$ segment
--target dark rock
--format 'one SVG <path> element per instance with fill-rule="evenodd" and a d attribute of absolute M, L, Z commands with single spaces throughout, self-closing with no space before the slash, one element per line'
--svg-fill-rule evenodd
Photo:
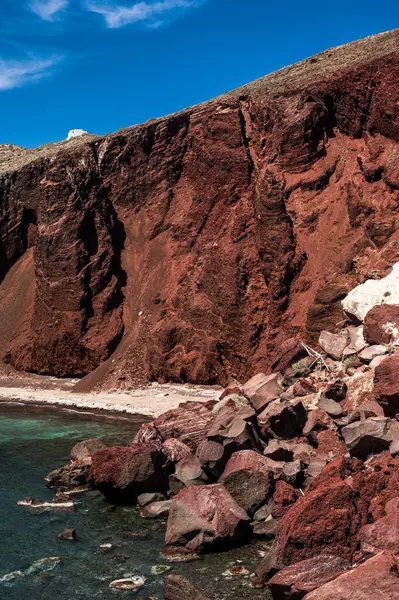
<path fill-rule="evenodd" d="M 180 575 L 171 574 L 167 576 L 164 581 L 164 585 L 163 594 L 164 600 L 208 600 L 200 592 L 193 587 L 187 579 Z"/>
<path fill-rule="evenodd" d="M 364 459 L 369 455 L 381 452 L 388 449 L 391 443 L 390 428 L 390 419 L 383 417 L 372 417 L 362 421 L 357 421 L 350 424 L 343 428 L 341 432 L 345 442 L 352 455 Z"/>
<path fill-rule="evenodd" d="M 47 487 L 54 488 L 71 489 L 80 487 L 91 483 L 92 480 L 90 466 L 81 466 L 77 463 L 76 465 L 71 463 L 53 471 L 45 477 Z"/>
<path fill-rule="evenodd" d="M 71 529 L 65 528 L 58 536 L 58 538 L 63 540 L 72 541 L 76 539 L 76 531 L 75 529 Z"/>
<path fill-rule="evenodd" d="M 301 460 L 303 463 L 308 464 L 315 453 L 314 449 L 308 443 L 299 443 L 289 440 L 271 440 L 264 450 L 264 455 L 273 460 L 286 462 L 294 460 Z"/>
<path fill-rule="evenodd" d="M 258 421 L 265 433 L 270 429 L 274 434 L 280 438 L 289 439 L 293 438 L 301 434 L 307 419 L 306 411 L 301 401 L 284 401 L 282 402 L 277 400 L 270 403 L 262 413 L 258 417 Z"/>
<path fill-rule="evenodd" d="M 337 380 L 328 386 L 325 392 L 325 397 L 329 399 L 336 400 L 334 401 L 339 402 L 345 399 L 347 391 L 347 385 L 344 381 Z"/>
<path fill-rule="evenodd" d="M 102 449 L 106 447 L 104 443 L 100 440 L 96 439 L 90 439 L 77 443 L 72 449 L 70 455 L 70 460 L 74 463 L 76 463 L 82 466 L 90 466 L 92 462 L 92 455 L 98 450 Z"/>

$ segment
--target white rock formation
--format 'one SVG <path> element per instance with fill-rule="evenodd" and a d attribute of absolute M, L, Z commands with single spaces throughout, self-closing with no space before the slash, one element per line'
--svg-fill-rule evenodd
<path fill-rule="evenodd" d="M 82 129 L 72 129 L 74 130 L 70 130 L 68 134 L 67 140 L 87 134 L 88 132 Z"/>
<path fill-rule="evenodd" d="M 386 277 L 379 280 L 368 280 L 362 284 L 356 287 L 346 296 L 342 302 L 343 309 L 349 316 L 354 316 L 362 322 L 370 310 L 375 306 L 383 304 L 399 304 L 399 262 L 393 265 L 392 270 Z"/>

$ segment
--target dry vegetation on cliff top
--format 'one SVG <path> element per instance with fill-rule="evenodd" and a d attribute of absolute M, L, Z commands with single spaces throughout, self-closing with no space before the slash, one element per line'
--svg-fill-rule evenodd
<path fill-rule="evenodd" d="M 374 60 L 398 50 L 399 44 L 399 28 L 390 31 L 368 37 L 354 42 L 329 49 L 295 64 L 281 69 L 204 103 L 184 110 L 200 109 L 213 102 L 232 99 L 245 94 L 269 93 L 275 95 L 288 94 L 293 93 L 302 87 L 306 81 L 320 82 L 328 79 L 333 74 L 350 66 L 354 68 L 359 65 L 370 60 Z M 0 144 L 0 174 L 14 171 L 31 162 L 44 158 L 52 157 L 60 153 L 74 150 L 100 137 L 95 135 L 84 135 L 67 141 L 54 142 L 32 149 L 23 148 L 10 144 Z M 153 119 L 150 121 L 161 121 L 172 115 L 166 115 L 158 119 Z M 129 130 L 142 125 L 136 125 L 127 129 Z"/>

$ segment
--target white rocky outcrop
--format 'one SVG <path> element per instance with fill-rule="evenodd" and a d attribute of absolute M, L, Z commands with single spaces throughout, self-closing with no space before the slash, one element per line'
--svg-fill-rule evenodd
<path fill-rule="evenodd" d="M 67 140 L 69 140 L 73 138 L 88 134 L 88 132 L 82 129 L 72 129 L 74 130 L 70 130 L 67 137 Z"/>
<path fill-rule="evenodd" d="M 363 322 L 368 312 L 375 306 L 383 304 L 399 304 L 399 262 L 393 265 L 392 270 L 387 276 L 379 280 L 368 280 L 356 287 L 346 296 L 342 302 L 343 309 L 348 315 L 353 316 Z"/>

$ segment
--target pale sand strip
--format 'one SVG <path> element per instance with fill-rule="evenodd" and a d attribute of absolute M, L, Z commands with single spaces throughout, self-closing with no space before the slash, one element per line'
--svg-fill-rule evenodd
<path fill-rule="evenodd" d="M 75 394 L 69 391 L 53 389 L 24 388 L 20 387 L 0 387 L 0 402 L 12 401 L 24 403 L 52 405 L 70 409 L 104 411 L 132 414 L 138 414 L 150 417 L 155 417 L 170 409 L 175 408 L 182 402 L 191 401 L 204 402 L 216 399 L 220 396 L 221 390 L 216 388 L 208 388 L 201 386 L 158 384 L 153 384 L 145 388 L 124 393 Z"/>

